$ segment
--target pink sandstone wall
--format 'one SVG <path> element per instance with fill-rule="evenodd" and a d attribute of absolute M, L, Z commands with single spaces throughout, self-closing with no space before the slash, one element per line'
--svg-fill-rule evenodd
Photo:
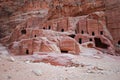
<path fill-rule="evenodd" d="M 107 26 L 114 40 L 114 44 L 118 44 L 118 43 L 120 40 L 120 0 L 106 0 L 106 14 L 107 18 L 106 16 L 107 20 Z"/>

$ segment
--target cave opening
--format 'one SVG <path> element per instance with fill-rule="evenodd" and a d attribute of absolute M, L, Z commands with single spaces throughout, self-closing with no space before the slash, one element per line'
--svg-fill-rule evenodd
<path fill-rule="evenodd" d="M 34 37 L 37 37 L 37 35 L 34 35 Z"/>
<path fill-rule="evenodd" d="M 29 50 L 27 48 L 26 53 L 27 54 L 29 54 Z"/>
<path fill-rule="evenodd" d="M 84 34 L 84 31 L 82 29 L 81 34 Z"/>
<path fill-rule="evenodd" d="M 48 29 L 51 29 L 51 26 L 49 26 Z"/>
<path fill-rule="evenodd" d="M 79 38 L 79 42 L 81 45 L 82 41 L 82 40 L 83 39 Z"/>
<path fill-rule="evenodd" d="M 96 35 L 94 34 L 96 33 L 92 32 L 92 36 Z"/>
<path fill-rule="evenodd" d="M 61 32 L 64 32 L 64 29 L 61 29 Z"/>
<path fill-rule="evenodd" d="M 103 35 L 103 31 L 100 31 L 100 34 Z"/>
<path fill-rule="evenodd" d="M 45 27 L 42 28 L 45 29 Z"/>
<path fill-rule="evenodd" d="M 75 36 L 75 34 L 70 34 L 72 35 L 68 35 L 69 37 L 74 38 Z"/>
<path fill-rule="evenodd" d="M 118 42 L 118 45 L 120 45 L 120 39 Z"/>
<path fill-rule="evenodd" d="M 92 38 L 90 38 L 89 41 L 92 41 Z"/>
<path fill-rule="evenodd" d="M 21 34 L 26 34 L 27 33 L 25 29 L 23 29 L 22 31 L 21 29 Z"/>
<path fill-rule="evenodd" d="M 61 49 L 61 53 L 68 53 L 68 51 L 62 50 Z"/>
<path fill-rule="evenodd" d="M 106 49 L 110 46 L 102 42 L 100 38 L 94 38 L 95 42 L 95 46 L 101 48 Z"/>

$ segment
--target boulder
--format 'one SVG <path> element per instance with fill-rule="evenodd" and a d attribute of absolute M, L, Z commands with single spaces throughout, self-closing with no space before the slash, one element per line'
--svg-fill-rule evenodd
<path fill-rule="evenodd" d="M 71 50 L 73 53 L 74 54 L 80 54 L 80 49 L 79 45 L 77 41 L 75 41 L 75 39 L 68 37 L 61 37 L 60 39 L 60 43 L 59 44 L 61 52 L 66 53 L 70 52 Z"/>

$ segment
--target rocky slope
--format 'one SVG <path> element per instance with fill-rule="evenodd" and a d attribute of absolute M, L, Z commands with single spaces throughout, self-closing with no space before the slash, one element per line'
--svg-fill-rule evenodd
<path fill-rule="evenodd" d="M 68 62 L 70 58 L 71 60 L 72 58 L 72 62 L 76 64 L 78 64 L 70 67 L 58 66 L 54 66 L 48 63 L 41 63 L 43 62 L 37 63 L 31 62 L 31 60 L 38 59 L 40 60 L 40 56 L 39 55 L 25 56 L 10 56 L 0 55 L 0 70 L 1 74 L 0 76 L 0 80 L 25 80 L 23 79 L 30 80 L 36 80 L 40 79 L 45 80 L 81 80 L 109 80 L 119 80 L 120 78 L 120 61 L 120 57 L 114 56 L 116 57 L 100 54 L 96 54 L 96 50 L 94 49 L 84 48 L 83 47 L 81 56 L 69 55 L 69 57 Z M 5 51 L 6 53 L 6 49 L 2 49 L 4 48 L 1 44 L 0 46 L 0 50 L 1 48 L 2 50 L 0 53 L 4 54 Z M 65 59 L 60 59 L 59 61 L 60 63 L 60 60 L 64 60 Z M 65 55 L 66 56 L 69 54 Z M 41 55 L 44 56 L 46 55 Z"/>
<path fill-rule="evenodd" d="M 120 78 L 120 62 L 119 64 L 120 56 L 111 56 L 116 55 L 115 51 L 114 42 L 119 42 L 119 35 L 115 41 L 112 33 L 112 37 L 108 29 L 106 18 L 105 10 L 106 4 L 105 0 L 0 0 L 0 57 L 0 80 L 25 80 L 23 79 L 30 80 L 36 80 L 40 79 L 45 80 L 88 80 L 119 80 Z M 119 52 L 119 44 L 117 44 L 118 47 L 117 52 Z M 108 0 L 108 3 L 114 2 L 111 0 L 111 2 Z M 111 53 L 112 55 L 107 55 Z"/>

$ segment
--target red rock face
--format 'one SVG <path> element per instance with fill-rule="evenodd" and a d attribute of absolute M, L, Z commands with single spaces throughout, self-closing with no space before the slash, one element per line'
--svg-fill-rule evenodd
<path fill-rule="evenodd" d="M 105 17 L 103 12 L 97 12 L 93 13 L 87 16 L 82 17 L 79 21 L 77 26 L 76 31 L 77 34 L 75 38 L 80 44 L 87 42 L 94 42 L 94 43 L 97 48 L 105 49 L 109 50 L 106 52 L 114 54 L 114 50 L 111 50 L 112 48 L 115 49 L 114 48 L 111 41 L 113 39 L 109 39 L 111 38 L 111 36 L 108 31 L 105 26 L 106 26 Z"/>
<path fill-rule="evenodd" d="M 107 18 L 106 16 L 107 20 L 107 26 L 113 38 L 114 42 L 114 44 L 116 48 L 117 53 L 120 53 L 120 45 L 119 47 L 120 43 L 120 22 L 119 24 L 120 20 L 120 8 L 119 4 L 120 6 L 120 1 L 118 0 L 106 0 L 106 14 Z"/>
<path fill-rule="evenodd" d="M 26 28 L 22 26 L 18 26 L 15 30 L 10 37 L 8 41 L 9 44 L 10 42 L 9 48 L 11 53 L 18 55 L 33 54 L 35 52 L 49 52 L 62 53 L 60 52 L 65 51 L 70 52 L 68 51 L 74 52 L 71 54 L 79 54 L 80 52 L 80 48 L 78 42 L 73 39 L 67 36 L 67 34 L 65 33 L 62 34 L 54 31 L 41 29 L 35 29 L 28 27 L 30 28 Z"/>
<path fill-rule="evenodd" d="M 111 35 L 109 35 L 109 33 L 106 29 L 106 24 L 105 19 L 104 12 L 100 11 L 102 12 L 97 12 L 89 14 L 89 15 L 77 17 L 71 17 L 55 19 L 44 22 L 38 21 L 39 19 L 37 18 L 30 19 L 23 23 L 17 26 L 15 30 L 10 37 L 8 43 L 12 43 L 13 44 L 9 46 L 9 48 L 11 51 L 11 53 L 20 55 L 21 54 L 32 54 L 35 52 L 45 52 L 66 53 L 79 54 L 80 52 L 80 44 L 87 42 L 92 42 L 96 45 L 93 47 L 96 47 L 103 51 L 106 51 L 107 53 L 114 54 L 114 48 L 111 41 Z M 19 44 L 18 46 L 14 47 L 15 43 L 13 42 L 17 41 Z M 37 21 L 35 25 L 34 24 L 35 22 L 36 20 Z M 27 23 L 32 22 L 29 24 Z M 19 53 L 16 52 L 19 51 Z M 89 48 L 89 43 L 88 46 Z M 34 25 L 34 27 L 32 26 Z M 75 20 L 77 21 L 74 21 Z M 39 43 L 36 43 L 37 42 Z M 17 48 L 19 49 L 16 49 Z"/>
<path fill-rule="evenodd" d="M 18 55 L 28 54 L 32 54 L 35 52 L 53 52 L 57 53 L 66 52 L 74 54 L 79 54 L 80 50 L 79 46 L 84 43 L 88 42 L 92 42 L 94 44 L 88 44 L 88 47 L 94 47 L 99 49 L 104 52 L 111 53 L 109 54 L 114 54 L 114 48 L 113 43 L 120 43 L 119 38 L 119 36 L 114 32 L 120 32 L 119 29 L 113 29 L 113 27 L 109 26 L 114 24 L 114 21 L 113 24 L 109 23 L 111 19 L 108 20 L 107 25 L 108 25 L 106 28 L 106 16 L 104 12 L 105 8 L 106 7 L 106 14 L 107 13 L 109 13 L 107 17 L 109 18 L 111 14 L 109 9 L 107 9 L 107 6 L 111 4 L 112 3 L 106 4 L 105 1 L 103 0 L 28 0 L 23 0 L 19 2 L 12 0 L 9 1 L 2 1 L 1 4 L 0 8 L 0 12 L 5 13 L 6 10 L 12 14 L 3 14 L 9 17 L 4 18 L 4 17 L 0 19 L 1 23 L 0 24 L 3 27 L 0 27 L 2 32 L 0 34 L 2 38 L 5 35 L 9 35 L 9 37 L 7 37 L 1 40 L 4 44 L 9 44 L 9 50 L 14 54 Z M 119 15 L 118 9 L 114 9 L 116 10 L 115 15 Z M 6 9 L 5 7 L 11 7 L 11 10 L 10 8 Z M 11 36 L 8 32 L 12 32 Z M 111 35 L 108 30 L 112 33 L 112 37 Z M 115 17 L 114 15 L 111 17 Z M 21 5 L 19 4 L 22 3 Z"/>
<path fill-rule="evenodd" d="M 90 1 L 84 0 L 20 0 L 22 1 L 16 0 L 5 0 L 0 2 L 0 23 L 1 29 L 0 29 L 1 31 L 0 36 L 1 38 L 5 36 L 5 35 L 9 35 L 10 31 L 11 33 L 15 27 L 20 23 L 25 21 L 29 18 L 34 17 L 38 17 L 42 18 L 42 21 L 50 20 L 52 19 L 56 19 L 62 17 L 76 16 L 80 16 L 91 13 L 92 12 L 103 10 L 104 10 L 104 6 L 103 2 L 105 1 L 101 0 Z"/>

